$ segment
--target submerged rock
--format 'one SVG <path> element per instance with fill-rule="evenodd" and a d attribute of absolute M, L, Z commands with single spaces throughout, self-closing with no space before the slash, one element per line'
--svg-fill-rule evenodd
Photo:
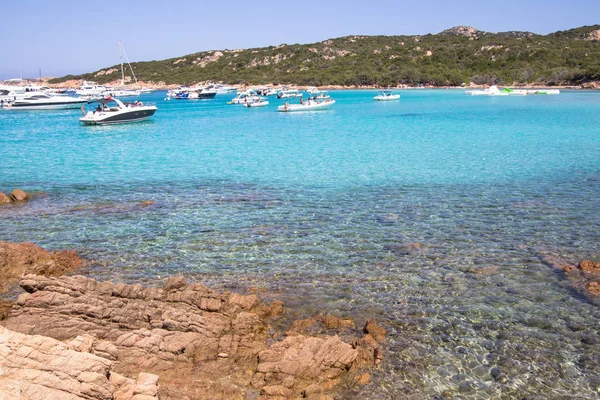
<path fill-rule="evenodd" d="M 220 399 L 245 399 L 260 394 L 261 398 L 298 398 L 317 393 L 326 395 L 343 382 L 350 384 L 364 380 L 354 378 L 381 362 L 383 354 L 379 341 L 384 340 L 386 330 L 370 320 L 365 326 L 366 336 L 356 331 L 356 339 L 349 344 L 335 335 L 318 334 L 310 335 L 301 330 L 286 335 L 273 329 L 269 320 L 285 312 L 279 300 L 269 305 L 262 303 L 256 296 L 217 292 L 202 285 L 188 285 L 180 278 L 170 278 L 162 288 L 146 288 L 141 285 L 130 285 L 100 282 L 81 276 L 55 278 L 27 275 L 20 284 L 27 293 L 21 294 L 3 324 L 14 331 L 46 335 L 59 340 L 70 340 L 71 348 L 87 351 L 114 363 L 114 371 L 125 376 L 137 376 L 140 372 L 156 374 L 162 383 L 158 393 L 161 399 L 209 398 Z M 316 319 L 327 328 L 353 329 L 354 323 L 327 315 Z"/>

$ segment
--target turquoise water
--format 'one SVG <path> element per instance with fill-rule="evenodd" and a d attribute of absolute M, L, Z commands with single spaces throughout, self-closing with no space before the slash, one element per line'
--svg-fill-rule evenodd
<path fill-rule="evenodd" d="M 377 103 L 371 91 L 331 91 L 337 102 L 330 110 L 306 113 L 276 113 L 277 99 L 266 108 L 250 109 L 226 104 L 232 96 L 206 101 L 164 101 L 164 91 L 142 99 L 156 102 L 159 110 L 152 120 L 138 124 L 104 127 L 79 126 L 79 111 L 0 111 L 0 191 L 9 192 L 15 187 L 39 194 L 26 204 L 0 208 L 0 240 L 31 241 L 49 249 L 73 248 L 94 262 L 87 272 L 96 278 L 153 284 L 172 273 L 227 289 L 263 288 L 306 316 L 318 310 L 362 319 L 375 316 L 389 330 L 385 363 L 370 386 L 347 397 L 373 399 L 433 399 L 451 392 L 455 398 L 598 398 L 600 383 L 600 310 L 544 260 L 555 258 L 571 263 L 600 257 L 600 92 L 564 91 L 561 95 L 485 98 L 466 96 L 455 90 L 405 90 L 398 102 Z M 491 268 L 492 274 L 472 274 L 471 268 Z"/>

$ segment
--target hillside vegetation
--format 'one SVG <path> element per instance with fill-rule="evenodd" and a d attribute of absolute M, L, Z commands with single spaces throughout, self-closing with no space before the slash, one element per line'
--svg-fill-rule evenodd
<path fill-rule="evenodd" d="M 255 84 L 274 83 L 279 84 L 364 86 L 368 85 L 395 86 L 402 84 L 439 86 L 469 84 L 521 84 L 576 85 L 600 80 L 600 24 L 542 35 L 526 32 L 487 33 L 468 27 L 456 27 L 439 33 L 420 36 L 348 36 L 311 44 L 296 44 L 237 50 L 206 51 L 165 60 L 131 63 L 139 81 L 172 84 L 190 84 L 203 81 L 220 81 L 232 84 Z M 86 79 L 104 83 L 120 79 L 120 66 L 116 65 L 91 73 L 53 79 L 49 83 L 58 83 L 73 79 Z"/>

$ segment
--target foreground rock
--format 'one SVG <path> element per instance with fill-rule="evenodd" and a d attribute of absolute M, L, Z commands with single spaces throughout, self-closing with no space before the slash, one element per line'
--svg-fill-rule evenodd
<path fill-rule="evenodd" d="M 31 243 L 25 243 L 19 244 L 7 242 L 0 242 L 0 293 L 7 291 L 9 287 L 17 282 L 24 274 L 33 274 L 47 276 L 59 276 L 64 274 L 81 266 L 83 261 L 75 251 L 70 250 L 50 252 Z"/>
<path fill-rule="evenodd" d="M 284 333 L 278 332 L 269 324 L 272 318 L 283 312 L 282 302 L 276 301 L 267 307 L 256 296 L 217 292 L 200 285 L 187 285 L 181 278 L 170 278 L 163 288 L 145 288 L 140 285 L 129 285 L 100 282 L 81 276 L 55 278 L 27 275 L 20 284 L 26 292 L 19 297 L 4 325 L 12 330 L 29 334 L 43 334 L 59 340 L 74 340 L 76 347 L 114 363 L 114 372 L 131 377 L 143 372 L 160 376 L 159 399 L 180 399 L 314 398 L 325 399 L 339 387 L 368 381 L 363 371 L 380 364 L 383 355 L 379 342 L 384 339 L 385 331 L 371 320 L 362 331 L 355 331 L 353 323 L 330 316 L 315 319 L 309 334 L 297 328 Z M 353 340 L 345 341 L 331 333 L 331 329 L 342 329 L 346 338 L 352 336 Z M 315 329 L 315 323 L 323 328 L 321 332 Z"/>
<path fill-rule="evenodd" d="M 92 354 L 75 350 L 69 345 L 48 337 L 27 335 L 11 331 L 0 326 L 0 399 L 7 400 L 48 399 L 76 400 L 83 399 L 112 400 L 157 400 L 158 388 L 157 384 L 158 376 L 141 373 L 137 380 L 129 379 L 111 371 L 114 362 Z"/>

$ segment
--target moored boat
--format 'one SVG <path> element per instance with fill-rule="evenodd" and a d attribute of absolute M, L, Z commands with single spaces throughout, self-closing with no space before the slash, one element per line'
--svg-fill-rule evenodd
<path fill-rule="evenodd" d="M 314 110 L 325 109 L 329 107 L 334 104 L 336 100 L 330 99 L 323 101 L 313 101 L 309 100 L 305 102 L 298 104 L 291 104 L 287 103 L 284 105 L 278 107 L 278 111 L 283 112 L 311 111 Z"/>
<path fill-rule="evenodd" d="M 70 97 L 71 96 L 51 95 L 41 92 L 33 92 L 29 95 L 12 101 L 6 101 L 2 100 L 2 105 L 4 109 L 19 110 L 46 110 L 65 109 L 78 108 L 86 102 L 85 99 Z"/>
<path fill-rule="evenodd" d="M 377 94 L 373 99 L 377 101 L 388 101 L 401 99 L 399 94 L 394 94 L 390 91 L 386 90 L 382 90 L 377 93 Z"/>
<path fill-rule="evenodd" d="M 258 100 L 247 102 L 243 104 L 245 108 L 246 107 L 248 108 L 263 107 L 269 105 L 269 101 L 263 100 L 261 99 L 263 98 L 259 98 Z"/>
<path fill-rule="evenodd" d="M 151 117 L 157 110 L 157 106 L 142 103 L 138 101 L 126 104 L 115 98 L 105 98 L 90 103 L 97 103 L 96 109 L 85 112 L 85 109 L 82 105 L 82 112 L 84 116 L 78 120 L 87 125 L 101 125 L 137 122 L 145 120 Z"/>

